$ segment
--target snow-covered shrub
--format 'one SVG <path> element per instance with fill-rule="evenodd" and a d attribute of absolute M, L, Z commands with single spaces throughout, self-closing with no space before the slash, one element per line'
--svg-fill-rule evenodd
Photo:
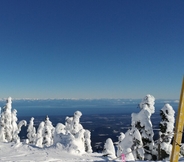
<path fill-rule="evenodd" d="M 173 137 L 173 133 L 175 120 L 174 116 L 175 112 L 170 104 L 165 104 L 163 108 L 160 111 L 160 115 L 162 120 L 161 121 L 159 127 L 160 125 L 159 137 L 160 135 L 160 141 L 159 139 L 160 145 L 160 159 L 164 159 L 168 157 L 169 157 L 170 154 L 172 149 L 171 141 Z"/>
<path fill-rule="evenodd" d="M 143 99 L 141 103 L 139 104 L 141 111 L 138 113 L 132 113 L 132 126 L 135 125 L 135 126 L 139 131 L 142 137 L 143 145 L 144 145 L 145 157 L 146 159 L 151 160 L 153 157 L 154 153 L 152 152 L 154 144 L 153 138 L 154 134 L 152 126 L 151 118 L 150 120 L 152 114 L 155 112 L 155 106 L 154 108 L 155 98 L 151 95 L 146 95 Z"/>
<path fill-rule="evenodd" d="M 116 155 L 114 145 L 111 138 L 108 138 L 105 143 L 104 146 L 103 153 L 102 151 L 103 155 L 103 156 L 107 156 L 111 159 L 115 159 L 116 157 Z"/>

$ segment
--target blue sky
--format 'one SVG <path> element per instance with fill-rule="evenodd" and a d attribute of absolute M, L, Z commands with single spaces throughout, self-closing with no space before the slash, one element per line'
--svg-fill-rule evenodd
<path fill-rule="evenodd" d="M 182 79 L 184 72 L 184 1 L 180 0 L 173 1 L 169 0 L 139 0 L 68 0 L 21 0 L 17 1 L 7 0 L 2 0 L 0 7 L 0 97 L 27 98 L 142 98 L 147 94 L 151 94 L 157 98 L 164 98 L 177 99 L 179 98 Z"/>

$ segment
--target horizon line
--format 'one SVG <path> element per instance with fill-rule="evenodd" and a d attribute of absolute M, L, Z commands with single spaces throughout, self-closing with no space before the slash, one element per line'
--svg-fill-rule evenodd
<path fill-rule="evenodd" d="M 129 101 L 134 100 L 142 100 L 142 98 L 12 98 L 12 100 L 131 100 Z M 156 98 L 155 101 L 158 100 L 175 100 L 179 101 L 179 99 L 163 98 Z M 0 101 L 6 101 L 8 97 L 6 98 L 0 98 Z"/>

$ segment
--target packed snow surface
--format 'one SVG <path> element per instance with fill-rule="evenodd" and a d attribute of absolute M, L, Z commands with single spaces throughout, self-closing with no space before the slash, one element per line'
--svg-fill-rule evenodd
<path fill-rule="evenodd" d="M 38 148 L 38 147 L 25 144 L 21 143 L 16 144 L 13 142 L 11 143 L 0 143 L 0 162 L 88 162 L 95 161 L 93 162 L 103 161 L 101 162 L 110 161 L 112 160 L 108 160 L 107 157 L 103 157 L 101 153 L 85 153 L 81 155 L 77 154 L 72 154 L 63 149 L 61 145 L 52 146 L 47 148 Z M 118 161 L 122 162 L 122 160 L 116 160 L 114 161 Z M 184 161 L 184 159 L 180 159 L 180 161 Z M 141 161 L 136 161 L 139 162 Z"/>
<path fill-rule="evenodd" d="M 21 143 L 16 144 L 14 143 L 0 143 L 0 161 L 3 162 L 9 161 L 16 162 L 70 162 L 85 161 L 83 162 L 92 161 L 105 161 L 105 158 L 103 158 L 102 154 L 96 153 L 85 153 L 81 155 L 77 154 L 72 154 L 63 149 L 61 145 L 52 146 L 47 148 L 41 148 L 34 146 L 29 145 Z"/>

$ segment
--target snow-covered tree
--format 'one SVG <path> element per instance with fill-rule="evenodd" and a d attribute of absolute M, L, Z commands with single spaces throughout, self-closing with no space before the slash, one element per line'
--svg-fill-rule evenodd
<path fill-rule="evenodd" d="M 7 142 L 7 140 L 5 138 L 4 123 L 3 119 L 2 121 L 1 107 L 0 109 L 0 141 L 3 142 Z"/>
<path fill-rule="evenodd" d="M 138 160 L 143 160 L 144 158 L 144 151 L 143 147 L 142 138 L 137 128 L 133 127 L 132 128 L 128 130 L 125 134 L 123 133 L 122 132 L 118 138 L 119 139 L 117 149 L 117 156 L 120 157 L 121 157 L 121 154 L 125 154 L 126 158 L 126 160 L 133 160 L 131 159 Z M 128 152 L 126 151 L 129 150 Z M 133 154 L 133 159 L 132 157 Z"/>
<path fill-rule="evenodd" d="M 139 106 L 141 110 L 139 113 L 132 113 L 132 126 L 135 126 L 139 131 L 142 137 L 142 139 L 144 147 L 145 155 L 145 159 L 149 160 L 154 159 L 154 154 L 153 149 L 154 143 L 153 139 L 154 133 L 153 131 L 151 119 L 150 119 L 152 114 L 155 112 L 155 106 L 154 108 L 155 99 L 153 96 L 148 94 L 148 95 L 145 96 L 142 101 L 139 105 Z"/>
<path fill-rule="evenodd" d="M 75 137 L 73 141 L 72 142 L 72 143 L 75 147 L 76 145 L 75 152 L 81 154 L 85 153 L 85 149 L 84 134 L 85 130 L 83 129 L 79 129 L 81 130 L 77 132 L 74 136 Z"/>
<path fill-rule="evenodd" d="M 73 119 L 73 117 L 68 117 L 68 115 L 65 119 L 65 128 L 67 133 L 72 132 L 73 127 L 72 123 Z"/>
<path fill-rule="evenodd" d="M 75 112 L 73 117 L 68 117 L 68 115 L 65 119 L 65 128 L 67 133 L 69 132 L 73 134 L 74 135 L 82 129 L 83 129 L 83 127 L 80 123 L 80 118 L 82 115 L 83 114 L 79 111 L 77 111 Z"/>
<path fill-rule="evenodd" d="M 79 111 L 76 111 L 74 114 L 74 116 L 72 122 L 72 129 L 71 133 L 74 134 L 74 135 L 82 129 L 83 129 L 83 127 L 80 123 L 80 118 L 82 115 L 83 114 Z"/>
<path fill-rule="evenodd" d="M 43 145 L 43 136 L 44 126 L 44 122 L 42 121 L 39 125 L 36 136 L 36 146 L 41 147 L 42 149 Z"/>
<path fill-rule="evenodd" d="M 6 102 L 7 102 L 5 106 L 3 107 L 1 115 L 1 122 L 4 128 L 4 132 L 5 138 L 9 143 L 12 139 L 12 125 L 11 120 L 12 120 L 11 116 L 12 102 L 11 97 L 9 97 Z"/>
<path fill-rule="evenodd" d="M 44 122 L 41 122 L 37 130 L 37 134 L 34 125 L 34 120 L 33 116 L 30 120 L 27 131 L 27 135 L 28 139 L 26 141 L 27 144 L 32 144 L 42 148 L 46 146 L 46 147 L 51 146 L 51 145 L 60 143 L 64 149 L 65 148 L 70 152 L 78 153 L 82 154 L 86 152 L 91 153 L 92 151 L 90 136 L 90 131 L 83 129 L 83 127 L 80 123 L 80 118 L 83 114 L 79 111 L 76 111 L 73 117 L 66 117 L 66 121 L 65 125 L 64 125 L 60 123 L 57 124 L 56 129 L 53 127 L 52 123 L 47 116 Z M 17 135 L 21 132 L 21 127 L 27 124 L 25 120 L 23 120 L 18 123 L 16 122 L 18 121 L 17 116 L 17 110 L 10 110 L 12 109 L 12 105 L 11 97 L 9 97 L 6 104 L 1 111 L 1 107 L 0 110 L 0 142 L 11 142 L 13 141 L 17 143 L 20 142 L 20 137 Z"/>
<path fill-rule="evenodd" d="M 29 144 L 35 144 L 36 136 L 36 130 L 34 126 L 34 120 L 33 116 L 30 120 L 27 131 L 28 132 L 27 135 L 29 142 Z"/>
<path fill-rule="evenodd" d="M 20 121 L 18 125 L 17 122 L 17 111 L 15 108 L 12 112 L 12 101 L 11 97 L 9 97 L 6 102 L 7 102 L 5 106 L 3 108 L 1 112 L 0 119 L 0 139 L 1 141 L 12 142 L 10 141 L 19 142 L 20 140 L 20 139 L 18 135 L 20 133 L 21 129 L 22 126 L 27 124 L 25 120 Z"/>
<path fill-rule="evenodd" d="M 53 143 L 54 128 L 51 121 L 50 122 L 48 115 L 45 120 L 44 126 L 43 139 L 43 145 L 47 146 L 47 147 L 52 145 Z"/>
<path fill-rule="evenodd" d="M 133 141 L 132 150 L 135 160 L 144 160 L 144 153 L 145 153 L 144 151 L 142 139 L 141 135 L 137 128 L 133 127 L 132 126 L 131 133 L 133 134 L 131 134 L 133 138 Z"/>
<path fill-rule="evenodd" d="M 108 138 L 105 143 L 104 146 L 103 152 L 102 152 L 104 156 L 107 156 L 111 159 L 115 159 L 116 157 L 116 155 L 114 145 L 111 138 Z"/>
<path fill-rule="evenodd" d="M 175 120 L 174 116 L 175 112 L 170 104 L 165 104 L 163 108 L 160 111 L 160 115 L 162 120 L 161 121 L 159 127 L 160 125 L 160 130 L 159 132 L 160 138 L 159 142 L 160 140 L 160 158 L 159 160 L 163 159 L 168 158 L 171 152 L 172 148 L 171 141 L 173 137 L 173 133 Z"/>
<path fill-rule="evenodd" d="M 17 111 L 15 108 L 12 112 L 11 117 L 12 131 L 12 140 L 15 141 L 17 140 L 18 127 L 17 122 L 18 118 L 17 120 Z"/>
<path fill-rule="evenodd" d="M 61 123 L 58 123 L 55 128 L 53 142 L 53 144 L 57 144 L 57 143 L 61 142 L 61 138 L 65 135 L 66 135 L 66 132 L 65 125 Z"/>
<path fill-rule="evenodd" d="M 61 124 L 63 123 L 59 123 L 56 125 L 55 132 L 58 134 L 63 133 L 61 134 L 66 134 L 65 125 Z"/>
<path fill-rule="evenodd" d="M 22 126 L 26 126 L 27 124 L 28 123 L 24 120 L 21 120 L 18 124 L 18 130 L 15 132 L 14 137 L 15 137 L 14 140 L 16 143 L 20 142 L 20 137 L 17 135 L 20 133 Z"/>
<path fill-rule="evenodd" d="M 91 140 L 91 132 L 89 130 L 85 130 L 84 135 L 85 151 L 87 151 L 85 152 L 92 153 Z"/>
<path fill-rule="evenodd" d="M 73 117 L 66 117 L 65 120 L 65 125 L 58 123 L 55 129 L 54 134 L 54 144 L 58 145 L 57 144 L 59 143 L 63 145 L 69 152 L 77 153 L 81 154 L 87 152 L 92 152 L 91 142 L 90 137 L 90 131 L 88 130 L 83 129 L 83 127 L 80 123 L 80 118 L 82 115 L 83 114 L 79 111 L 76 111 Z"/>
<path fill-rule="evenodd" d="M 75 134 L 75 136 L 69 132 L 66 134 L 62 134 L 61 132 L 60 137 L 60 141 L 56 143 L 56 146 L 61 145 L 61 147 L 68 151 L 68 152 L 76 154 L 81 154 L 85 153 L 84 137 L 84 131 L 86 130 L 82 129 L 80 131 Z"/>
<path fill-rule="evenodd" d="M 65 127 L 67 134 L 68 132 L 73 134 L 74 135 L 78 133 L 82 128 L 83 130 L 83 127 L 80 123 L 80 118 L 82 115 L 83 114 L 79 111 L 77 111 L 75 112 L 73 117 L 68 117 L 68 115 L 65 119 Z"/>
<path fill-rule="evenodd" d="M 125 160 L 128 161 L 135 161 L 135 159 L 131 149 L 130 148 L 126 148 L 128 149 L 125 149 L 123 153 L 125 156 Z"/>

